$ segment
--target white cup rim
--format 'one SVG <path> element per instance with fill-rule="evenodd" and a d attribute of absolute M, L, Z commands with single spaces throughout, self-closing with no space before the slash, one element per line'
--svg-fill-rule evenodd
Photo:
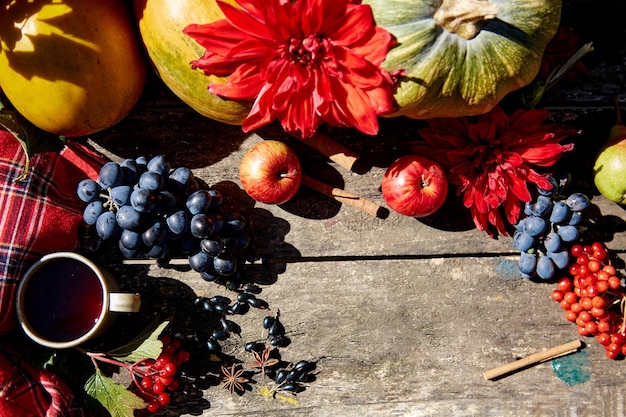
<path fill-rule="evenodd" d="M 82 344 L 94 336 L 101 328 L 105 323 L 105 318 L 108 313 L 109 299 L 110 289 L 101 271 L 96 264 L 84 256 L 74 252 L 54 252 L 43 256 L 27 270 L 18 285 L 16 307 L 18 320 L 24 332 L 34 341 L 44 346 L 55 349 L 63 349 L 73 347 Z M 100 283 L 102 290 L 102 308 L 97 320 L 93 326 L 83 335 L 75 339 L 67 341 L 52 341 L 47 339 L 32 329 L 23 313 L 24 301 L 24 294 L 23 287 L 26 286 L 32 275 L 35 272 L 44 264 L 52 260 L 59 259 L 68 259 L 68 258 L 76 260 L 88 266 L 96 275 Z"/>

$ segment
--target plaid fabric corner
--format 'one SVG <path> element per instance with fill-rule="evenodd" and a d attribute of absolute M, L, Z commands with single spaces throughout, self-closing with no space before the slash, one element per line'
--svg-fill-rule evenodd
<path fill-rule="evenodd" d="M 24 171 L 26 156 L 21 146 L 9 132 L 0 131 L 0 208 L 3 214 L 0 218 L 0 333 L 8 331 L 15 327 L 16 321 L 14 310 L 15 296 L 19 280 L 29 267 L 41 256 L 51 252 L 76 249 L 79 242 L 78 231 L 82 224 L 82 203 L 75 194 L 78 182 L 85 178 L 97 178 L 97 171 L 104 162 L 104 158 L 84 146 L 70 141 L 62 152 L 48 152 L 35 155 L 31 158 L 30 168 L 23 180 L 17 180 Z"/>

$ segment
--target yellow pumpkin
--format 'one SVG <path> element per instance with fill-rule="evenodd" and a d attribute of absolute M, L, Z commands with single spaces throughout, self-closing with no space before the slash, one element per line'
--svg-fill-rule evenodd
<path fill-rule="evenodd" d="M 123 119 L 138 102 L 144 87 L 147 68 L 147 60 L 142 49 L 130 8 L 123 0 L 55 0 L 43 2 L 29 2 L 14 0 L 0 10 L 0 86 L 9 100 L 18 111 L 33 124 L 46 131 L 64 136 L 84 136 L 108 128 Z"/>
<path fill-rule="evenodd" d="M 223 82 L 226 80 L 216 76 L 207 76 L 200 70 L 192 70 L 190 62 L 201 57 L 205 50 L 196 41 L 183 33 L 183 29 L 190 24 L 208 24 L 225 17 L 214 0 L 133 0 L 135 12 L 143 42 L 153 65 L 166 86 L 184 102 L 199 113 L 209 118 L 225 123 L 235 125 L 240 125 L 249 112 L 250 107 L 239 102 L 223 99 L 208 92 L 208 83 Z M 235 0 L 227 0 L 228 3 L 235 4 Z"/>

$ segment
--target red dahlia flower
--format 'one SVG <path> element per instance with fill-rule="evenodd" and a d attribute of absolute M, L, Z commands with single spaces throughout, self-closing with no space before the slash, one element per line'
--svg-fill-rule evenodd
<path fill-rule="evenodd" d="M 291 132 L 300 131 L 302 138 L 311 137 L 319 125 L 324 122 L 334 126 L 354 127 L 367 134 L 376 134 L 378 130 L 377 116 L 394 110 L 393 92 L 395 84 L 390 74 L 379 67 L 395 40 L 391 34 L 375 24 L 371 8 L 357 0 L 236 0 L 240 8 L 218 1 L 218 5 L 227 18 L 210 24 L 193 24 L 186 27 L 183 32 L 192 37 L 206 50 L 202 57 L 192 62 L 192 69 L 201 69 L 208 75 L 228 77 L 227 82 L 209 84 L 209 92 L 225 98 L 253 102 L 251 111 L 243 122 L 243 131 L 249 131 L 278 119 L 285 130 Z"/>
<path fill-rule="evenodd" d="M 503 235 L 507 235 L 503 212 L 510 224 L 517 224 L 522 208 L 522 204 L 531 200 L 528 182 L 533 183 L 544 190 L 553 188 L 546 175 L 539 173 L 532 167 L 550 167 L 561 157 L 562 153 L 573 149 L 573 144 L 560 145 L 559 141 L 575 133 L 574 129 L 554 124 L 543 124 L 550 112 L 539 109 L 516 111 L 509 117 L 499 106 L 490 112 L 475 119 L 464 118 L 450 119 L 433 119 L 429 121 L 429 126 L 418 131 L 424 142 L 417 142 L 412 148 L 416 153 L 428 155 L 448 170 L 450 183 L 458 186 L 457 195 L 463 195 L 463 203 L 470 211 L 476 227 L 494 236 L 499 232 Z"/>

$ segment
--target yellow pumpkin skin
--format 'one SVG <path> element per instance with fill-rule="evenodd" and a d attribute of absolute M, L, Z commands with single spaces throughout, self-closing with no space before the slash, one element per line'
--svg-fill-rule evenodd
<path fill-rule="evenodd" d="M 377 23 L 395 36 L 399 44 L 388 53 L 383 67 L 390 71 L 403 70 L 407 73 L 401 77 L 395 96 L 399 110 L 390 116 L 405 116 L 417 119 L 470 116 L 488 112 L 509 93 L 529 84 L 537 75 L 545 47 L 555 34 L 560 22 L 561 0 L 363 0 L 371 6 Z"/>
<path fill-rule="evenodd" d="M 1 40 L 0 63 L 0 86 L 17 111 L 37 127 L 49 132 L 70 137 L 84 136 L 109 128 L 123 119 L 134 107 L 142 94 L 147 74 L 147 59 L 142 49 L 130 7 L 121 0 L 57 0 L 36 3 L 13 0 L 0 14 L 0 36 Z"/>
<path fill-rule="evenodd" d="M 224 78 L 206 75 L 200 70 L 192 70 L 190 62 L 201 57 L 205 51 L 196 41 L 183 33 L 183 29 L 190 24 L 207 24 L 225 18 L 215 0 L 132 0 L 142 39 L 148 54 L 159 76 L 170 90 L 185 103 L 202 115 L 217 121 L 233 125 L 240 125 L 251 110 L 249 106 L 235 101 L 223 99 L 210 93 L 208 89 L 208 83 L 225 82 Z M 234 0 L 226 0 L 227 3 L 236 4 Z"/>

